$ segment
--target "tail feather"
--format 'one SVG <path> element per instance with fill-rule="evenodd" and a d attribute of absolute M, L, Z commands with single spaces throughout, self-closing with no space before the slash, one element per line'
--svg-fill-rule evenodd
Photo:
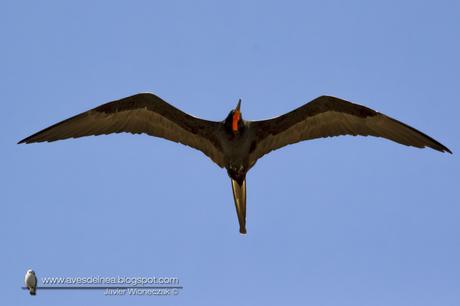
<path fill-rule="evenodd" d="M 30 295 L 36 295 L 36 288 L 34 287 L 30 287 L 29 290 Z"/>
<path fill-rule="evenodd" d="M 241 234 L 245 234 L 247 233 L 246 228 L 246 180 L 244 179 L 241 185 L 236 181 L 232 179 L 231 181 L 232 183 L 232 188 L 234 200 L 235 205 L 239 223 L 240 227 L 240 232 Z"/>

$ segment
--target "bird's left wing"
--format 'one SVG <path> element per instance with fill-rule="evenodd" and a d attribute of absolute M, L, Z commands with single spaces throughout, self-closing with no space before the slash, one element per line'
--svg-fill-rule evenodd
<path fill-rule="evenodd" d="M 254 162 L 259 158 L 273 150 L 304 140 L 343 135 L 356 135 L 383 137 L 401 144 L 420 148 L 429 147 L 438 151 L 452 153 L 449 149 L 429 136 L 401 122 L 366 107 L 337 98 L 329 96 L 322 96 L 284 115 L 271 119 L 251 122 L 250 127 L 256 132 L 256 142 L 251 146 L 250 163 Z"/>
<path fill-rule="evenodd" d="M 151 93 L 143 93 L 107 103 L 58 123 L 20 141 L 19 143 L 50 142 L 70 138 L 75 138 L 87 136 L 127 132 L 135 134 L 144 133 L 153 136 L 160 137 L 192 147 L 201 151 L 221 167 L 225 166 L 223 155 L 218 138 L 214 135 L 220 123 L 196 118 L 181 111 Z"/>

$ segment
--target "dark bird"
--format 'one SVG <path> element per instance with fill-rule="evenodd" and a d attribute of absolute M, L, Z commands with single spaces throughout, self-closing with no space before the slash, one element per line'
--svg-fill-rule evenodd
<path fill-rule="evenodd" d="M 154 95 L 149 93 L 141 93 L 126 98 L 107 103 L 58 123 L 20 141 L 19 143 L 50 142 L 69 138 L 125 132 L 136 134 L 144 133 L 153 136 L 160 137 L 186 145 L 201 151 L 219 166 L 225 167 L 230 178 L 241 233 L 246 234 L 246 174 L 263 155 L 287 145 L 310 139 L 343 135 L 383 137 L 401 144 L 420 148 L 429 147 L 437 151 L 452 153 L 448 148 L 429 136 L 401 122 L 366 107 L 329 96 L 321 96 L 294 110 L 276 118 L 258 121 L 245 121 L 240 111 L 241 99 L 224 121 L 219 122 L 200 119 L 187 114 Z"/>

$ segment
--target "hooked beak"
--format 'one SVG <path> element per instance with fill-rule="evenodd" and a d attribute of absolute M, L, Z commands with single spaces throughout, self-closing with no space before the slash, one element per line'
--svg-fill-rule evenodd
<path fill-rule="evenodd" d="M 238 111 L 239 113 L 241 104 L 241 99 L 239 99 L 238 102 L 237 107 L 236 105 L 235 111 Z"/>

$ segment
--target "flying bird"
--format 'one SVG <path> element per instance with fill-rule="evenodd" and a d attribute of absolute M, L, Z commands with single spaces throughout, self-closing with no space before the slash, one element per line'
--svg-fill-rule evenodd
<path fill-rule="evenodd" d="M 24 281 L 26 287 L 29 291 L 30 295 L 36 295 L 37 283 L 37 279 L 34 271 L 30 269 L 26 272 L 25 277 Z"/>
<path fill-rule="evenodd" d="M 262 156 L 276 149 L 305 140 L 343 135 L 382 137 L 404 145 L 420 148 L 428 147 L 438 151 L 452 153 L 448 148 L 429 136 L 401 122 L 361 105 L 330 96 L 321 96 L 294 110 L 276 118 L 258 121 L 244 121 L 241 111 L 241 98 L 236 106 L 223 121 L 210 121 L 194 117 L 183 112 L 151 93 L 141 93 L 107 103 L 53 125 L 22 140 L 18 143 L 50 142 L 69 138 L 126 132 L 134 134 L 145 134 L 163 138 L 186 145 L 201 151 L 220 167 L 226 169 L 230 178 L 239 225 L 240 233 L 246 234 L 246 174 Z"/>

